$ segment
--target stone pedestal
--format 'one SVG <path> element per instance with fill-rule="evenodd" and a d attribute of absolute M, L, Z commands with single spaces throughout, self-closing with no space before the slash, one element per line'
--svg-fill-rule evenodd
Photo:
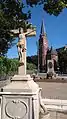
<path fill-rule="evenodd" d="M 2 111 L 1 115 L 1 119 L 39 119 L 39 90 L 40 90 L 38 86 L 32 79 L 29 75 L 15 75 L 12 79 L 10 84 L 6 86 L 5 86 L 1 89 L 2 93 L 1 91 L 0 94 L 2 97 L 2 104 L 1 113 Z"/>
<path fill-rule="evenodd" d="M 52 60 L 48 60 L 47 63 L 47 78 L 51 77 L 51 78 L 55 79 L 56 78 L 56 74 L 54 70 L 54 61 Z"/>
<path fill-rule="evenodd" d="M 26 65 L 25 64 L 18 67 L 18 73 L 19 75 L 23 75 L 26 74 Z"/>
<path fill-rule="evenodd" d="M 54 73 L 54 65 L 53 60 L 48 60 L 47 63 L 47 73 Z"/>
<path fill-rule="evenodd" d="M 40 113 L 39 119 L 50 119 L 50 113 L 48 111 L 46 114 L 42 114 Z"/>
<path fill-rule="evenodd" d="M 41 92 L 39 87 L 33 80 L 30 76 L 31 75 L 16 75 L 11 79 L 11 83 L 6 86 L 5 86 L 2 88 L 1 89 L 0 95 L 2 96 L 2 100 L 1 113 L 1 119 L 49 119 L 50 116 L 48 112 L 47 114 L 47 111 L 43 103 L 42 104 Z M 39 110 L 42 109 L 42 111 Z"/>

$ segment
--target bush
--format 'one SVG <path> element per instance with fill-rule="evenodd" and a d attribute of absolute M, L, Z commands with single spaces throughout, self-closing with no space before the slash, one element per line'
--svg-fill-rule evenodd
<path fill-rule="evenodd" d="M 27 70 L 35 70 L 36 69 L 36 65 L 32 63 L 27 63 Z"/>
<path fill-rule="evenodd" d="M 9 59 L 5 57 L 0 57 L 0 76 L 3 75 L 11 75 L 17 73 L 19 64 L 18 59 Z"/>
<path fill-rule="evenodd" d="M 0 76 L 4 76 L 9 75 L 7 76 L 12 75 L 13 75 L 18 73 L 18 69 L 19 63 L 18 59 L 14 58 L 15 59 L 11 59 L 4 57 L 0 57 Z M 32 63 L 27 63 L 27 70 L 35 71 L 36 69 L 36 65 Z"/>

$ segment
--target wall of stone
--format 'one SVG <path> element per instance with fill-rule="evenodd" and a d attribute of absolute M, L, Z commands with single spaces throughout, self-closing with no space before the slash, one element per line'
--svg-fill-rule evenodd
<path fill-rule="evenodd" d="M 67 119 L 67 114 L 62 113 L 54 111 L 50 111 L 50 119 Z"/>
<path fill-rule="evenodd" d="M 0 80 L 0 90 L 1 92 L 1 87 L 2 87 L 10 83 L 10 79 L 6 79 L 8 80 Z"/>

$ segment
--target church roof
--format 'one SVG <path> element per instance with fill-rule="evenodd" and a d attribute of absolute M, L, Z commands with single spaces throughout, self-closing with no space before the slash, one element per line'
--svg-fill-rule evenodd
<path fill-rule="evenodd" d="M 57 51 L 51 47 L 51 55 L 57 55 Z"/>
<path fill-rule="evenodd" d="M 42 20 L 41 29 L 41 35 L 45 35 L 46 31 L 45 29 L 44 20 Z"/>

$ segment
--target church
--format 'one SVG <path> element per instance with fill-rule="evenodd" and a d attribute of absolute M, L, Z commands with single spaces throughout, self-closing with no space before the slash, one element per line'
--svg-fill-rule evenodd
<path fill-rule="evenodd" d="M 48 68 L 47 70 L 48 60 L 52 60 L 53 62 L 54 71 L 57 71 L 58 61 L 58 54 L 56 50 L 52 48 L 52 45 L 50 49 L 49 46 L 46 32 L 44 22 L 44 20 L 42 20 L 41 29 L 39 38 L 38 43 L 39 44 L 38 47 L 38 72 L 41 73 L 47 73 Z"/>

